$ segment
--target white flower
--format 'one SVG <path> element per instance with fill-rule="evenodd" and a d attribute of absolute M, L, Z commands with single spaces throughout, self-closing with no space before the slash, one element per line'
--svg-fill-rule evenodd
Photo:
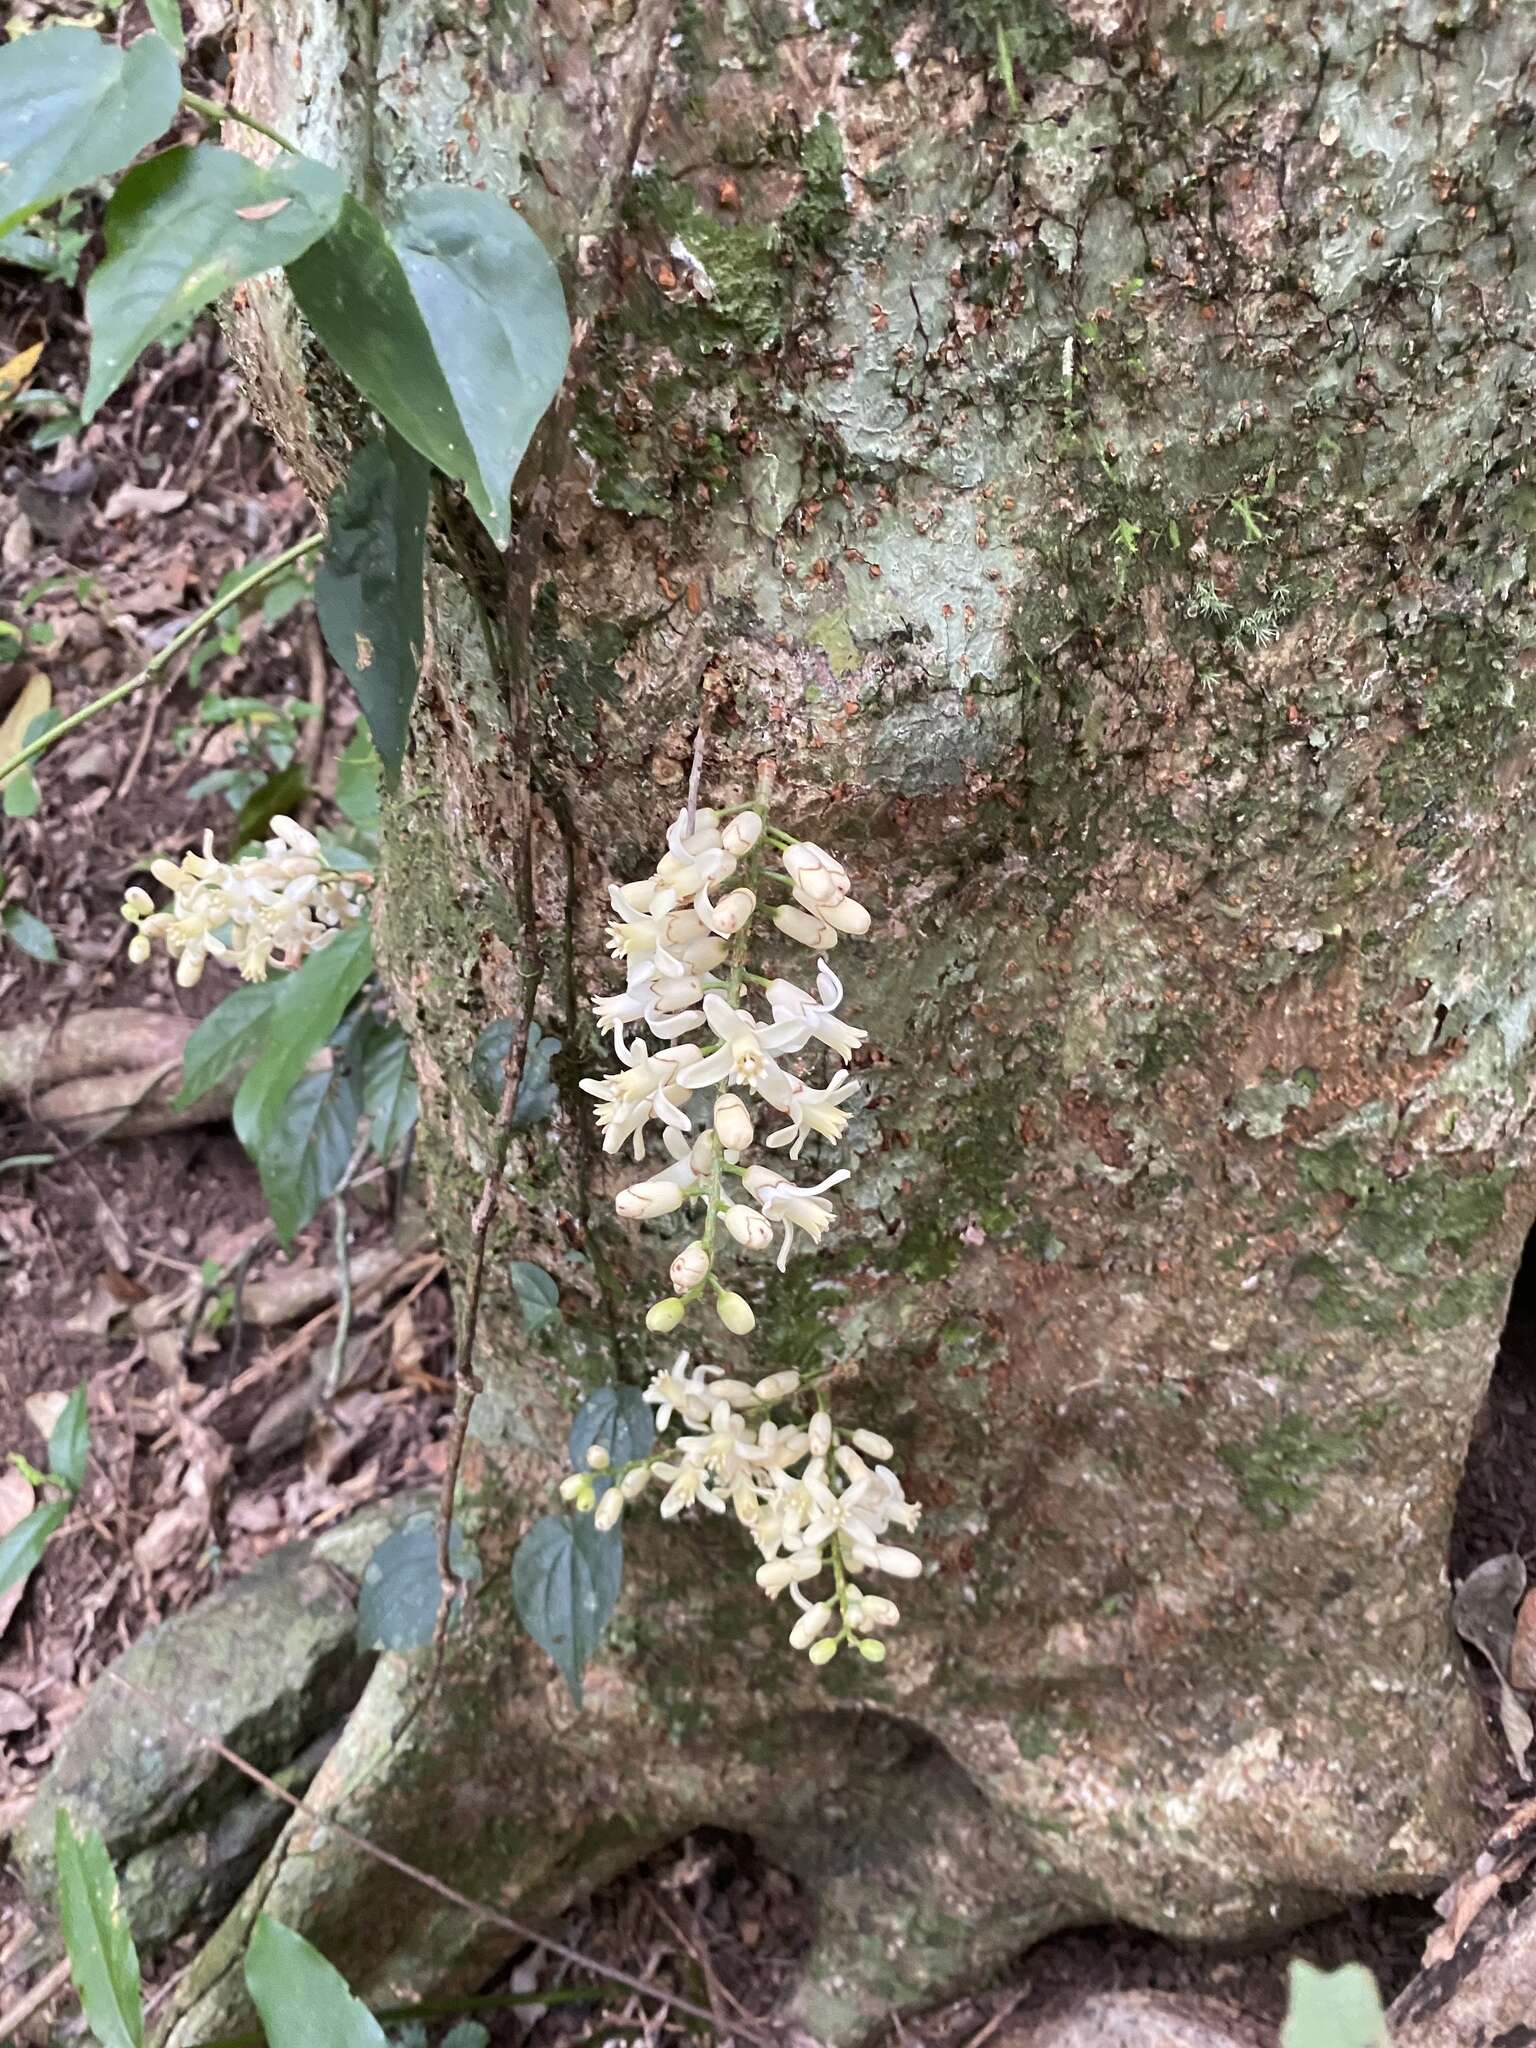
<path fill-rule="evenodd" d="M 644 1158 L 644 1130 L 653 1116 L 684 1132 L 692 1129 L 682 1106 L 691 1091 L 679 1083 L 679 1072 L 697 1059 L 697 1046 L 668 1047 L 652 1055 L 640 1041 L 628 1045 L 621 1024 L 615 1026 L 615 1048 L 624 1070 L 599 1080 L 582 1078 L 578 1086 L 599 1100 L 595 1119 L 604 1132 L 604 1152 L 617 1153 L 629 1141 L 636 1161 Z"/>
<path fill-rule="evenodd" d="M 778 906 L 773 913 L 773 923 L 779 931 L 816 952 L 825 954 L 838 944 L 838 931 L 823 917 L 796 902 Z"/>
<path fill-rule="evenodd" d="M 814 911 L 838 903 L 848 896 L 851 884 L 846 870 L 839 861 L 814 843 L 800 841 L 783 850 L 782 863 L 794 884 L 797 897 L 809 903 Z"/>
<path fill-rule="evenodd" d="M 816 1576 L 826 1567 L 820 1550 L 800 1549 L 788 1556 L 770 1560 L 759 1567 L 755 1575 L 757 1583 L 772 1600 L 787 1587 L 794 1586 Z"/>
<path fill-rule="evenodd" d="M 770 1135 L 766 1144 L 771 1148 L 789 1146 L 789 1159 L 798 1160 L 806 1139 L 813 1132 L 835 1143 L 841 1140 L 849 1117 L 838 1105 L 857 1093 L 859 1084 L 849 1078 L 846 1070 L 839 1070 L 829 1085 L 819 1089 L 809 1088 L 797 1078 L 791 1078 L 789 1100 L 785 1107 L 792 1120 L 790 1125 Z"/>
<path fill-rule="evenodd" d="M 751 889 L 743 887 L 731 891 L 716 903 L 711 900 L 706 886 L 701 885 L 695 898 L 696 913 L 706 928 L 718 936 L 732 937 L 746 925 L 756 908 L 756 895 Z"/>
<path fill-rule="evenodd" d="M 783 1223 L 784 1233 L 777 1265 L 781 1272 L 785 1270 L 794 1230 L 798 1228 L 813 1242 L 818 1242 L 830 1226 L 835 1214 L 833 1206 L 820 1198 L 828 1189 L 851 1177 L 847 1169 L 839 1170 L 811 1188 L 802 1190 L 767 1166 L 753 1165 L 744 1174 L 745 1184 L 772 1223 Z"/>
<path fill-rule="evenodd" d="M 869 931 L 872 921 L 871 914 L 865 906 L 848 897 L 836 902 L 811 906 L 834 931 L 861 938 Z"/>
<path fill-rule="evenodd" d="M 665 1432 L 676 1410 L 695 1425 L 708 1421 L 713 1403 L 709 1380 L 719 1372 L 717 1368 L 701 1364 L 690 1374 L 686 1369 L 690 1353 L 682 1351 L 669 1371 L 658 1372 L 642 1395 L 642 1400 L 657 1407 L 655 1422 L 658 1432 Z"/>
<path fill-rule="evenodd" d="M 676 1465 L 658 1461 L 654 1468 L 658 1478 L 670 1483 L 657 1511 L 663 1519 L 672 1519 L 686 1507 L 698 1503 L 713 1512 L 723 1513 L 727 1504 L 709 1487 L 704 1469 L 698 1464 Z"/>
<path fill-rule="evenodd" d="M 699 1465 L 724 1488 L 730 1490 L 740 1475 L 750 1476 L 759 1459 L 758 1447 L 743 1417 L 725 1399 L 717 1399 L 710 1410 L 708 1434 L 680 1438 L 676 1448 L 685 1462 Z"/>
<path fill-rule="evenodd" d="M 727 1151 L 744 1152 L 753 1144 L 754 1128 L 750 1113 L 741 1098 L 731 1093 L 721 1093 L 716 1096 L 713 1107 L 712 1120 L 714 1131 L 721 1144 Z"/>
<path fill-rule="evenodd" d="M 643 912 L 634 908 L 618 885 L 610 885 L 609 896 L 617 917 L 608 926 L 610 953 L 632 967 L 646 962 L 650 970 L 680 976 L 688 969 L 665 944 L 664 928 L 667 920 L 675 911 L 677 899 L 670 890 L 657 890 L 652 897 L 651 908 Z"/>
<path fill-rule="evenodd" d="M 136 887 L 126 893 L 121 914 L 137 928 L 129 956 L 138 965 L 147 959 L 157 938 L 178 963 L 176 980 L 183 988 L 196 984 L 209 957 L 231 957 L 246 980 L 264 981 L 273 958 L 291 969 L 364 914 L 363 893 L 372 878 L 364 873 L 345 873 L 331 868 L 317 839 L 293 820 L 279 815 L 271 820 L 271 836 L 260 850 L 230 864 L 214 857 L 211 832 L 205 834 L 202 854 L 188 852 L 179 863 L 159 858 L 151 864 L 151 875 L 173 893 L 169 908 L 156 912 L 146 891 Z"/>
<path fill-rule="evenodd" d="M 866 1041 L 867 1033 L 842 1021 L 834 1014 L 843 999 L 843 984 L 822 958 L 817 960 L 817 996 L 813 997 L 793 982 L 783 979 L 771 980 L 766 991 L 766 999 L 776 1022 L 800 1022 L 809 1037 L 826 1044 L 841 1060 L 847 1060 Z"/>
<path fill-rule="evenodd" d="M 772 1242 L 773 1228 L 766 1216 L 741 1204 L 731 1204 L 721 1214 L 727 1232 L 746 1249 L 757 1251 L 766 1250 Z"/>
<path fill-rule="evenodd" d="M 707 1087 L 728 1078 L 735 1084 L 748 1086 L 779 1109 L 786 1108 L 792 1079 L 776 1064 L 775 1053 L 795 1049 L 804 1039 L 797 1024 L 759 1025 L 747 1011 L 735 1009 L 712 991 L 704 997 L 705 1017 L 721 1042 L 716 1050 L 679 1069 L 678 1083 L 692 1089 Z"/>
<path fill-rule="evenodd" d="M 694 1007 L 703 995 L 702 983 L 695 973 L 678 976 L 657 974 L 654 954 L 632 964 L 628 988 L 623 995 L 595 997 L 591 1005 L 601 1030 L 618 1033 L 624 1025 L 643 1024 L 654 1035 L 665 1040 L 677 1038 L 703 1022 L 703 1011 Z"/>
<path fill-rule="evenodd" d="M 663 1138 L 673 1162 L 669 1167 L 620 1191 L 615 1198 L 615 1210 L 625 1220 L 652 1220 L 676 1210 L 689 1198 L 700 1191 L 702 1177 L 708 1168 L 708 1161 L 697 1156 L 707 1137 L 698 1141 L 691 1149 L 684 1135 L 669 1125 L 664 1129 Z"/>

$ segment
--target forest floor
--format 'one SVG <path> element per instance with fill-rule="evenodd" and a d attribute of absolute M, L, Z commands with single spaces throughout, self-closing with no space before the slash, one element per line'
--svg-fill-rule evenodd
<path fill-rule="evenodd" d="M 377 1254 L 388 1275 L 353 1316 L 339 1395 L 323 1395 L 337 1321 L 337 1259 L 328 1209 L 284 1255 L 273 1240 L 255 1171 L 224 1122 L 107 1140 L 33 1120 L 26 1090 L 0 1105 L 0 1446 L 39 1462 L 60 1396 L 89 1381 L 93 1450 L 87 1488 L 12 1615 L 0 1599 L 0 1840 L 12 1832 L 90 1685 L 127 1644 L 272 1548 L 403 1489 L 434 1486 L 444 1469 L 453 1314 L 439 1262 L 409 1239 L 410 1179 L 375 1168 L 349 1197 L 350 1260 Z M 192 992 L 177 991 L 162 962 L 130 967 L 119 902 L 149 857 L 193 846 L 207 827 L 226 845 L 242 794 L 285 765 L 301 770 L 300 815 L 323 816 L 355 714 L 297 585 L 231 624 L 227 642 L 74 733 L 39 765 L 37 809 L 0 827 L 6 898 L 48 926 L 47 959 L 0 940 L 0 1014 L 7 1028 L 129 1008 L 195 1019 L 225 991 L 213 972 Z M 39 673 L 66 714 L 141 665 L 242 566 L 276 553 L 310 529 L 313 513 L 246 410 L 215 327 L 202 321 L 175 347 L 155 351 L 91 430 L 42 449 L 30 445 L 47 408 L 0 417 L 0 616 L 16 630 L 0 648 L 0 725 Z M 731 1837 L 694 1836 L 571 1913 L 560 1936 L 599 1959 L 710 2005 L 728 2036 L 734 2018 L 769 2015 L 810 1941 L 808 1914 L 793 1882 Z M 1426 1901 L 1367 1905 L 1258 1953 L 1218 1957 L 1117 1928 L 1077 1931 L 1036 1946 L 1002 1981 L 890 2029 L 887 2047 L 981 2048 L 1011 2017 L 1081 1988 L 1197 1988 L 1269 2023 L 1283 2010 L 1286 1958 L 1368 1962 L 1388 1995 L 1410 1975 L 1435 1916 Z M 38 385 L 77 390 L 83 346 L 75 293 L 67 284 L 32 281 L 5 296 L 0 361 L 42 340 Z M 493 2040 L 545 2044 L 674 2030 L 622 2004 L 487 2016 Z M 30 1922 L 16 1882 L 0 1877 L 0 2023 L 36 1978 Z M 1498 1474 L 1473 1489 L 1468 1556 L 1529 1540 Z M 1486 1469 L 1531 1469 L 1536 1412 L 1518 1375 Z M 532 1957 L 510 1973 L 516 1990 L 558 1987 L 565 1973 Z M 186 1943 L 155 1965 L 160 1983 L 186 1965 Z M 43 2040 L 47 2008 L 27 2025 Z"/>

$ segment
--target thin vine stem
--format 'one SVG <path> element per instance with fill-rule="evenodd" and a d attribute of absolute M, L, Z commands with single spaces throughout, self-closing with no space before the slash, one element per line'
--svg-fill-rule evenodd
<path fill-rule="evenodd" d="M 0 784 L 94 717 L 129 696 L 163 670 L 183 648 L 219 616 L 286 567 L 320 549 L 327 536 L 317 532 L 254 569 L 196 615 L 145 666 L 123 682 L 67 716 L 0 765 Z"/>
<path fill-rule="evenodd" d="M 231 121 L 247 127 L 271 141 L 293 156 L 302 154 L 298 147 L 279 132 L 257 118 L 231 105 L 219 103 L 189 91 L 182 91 L 181 104 L 208 121 L 217 122 Z"/>

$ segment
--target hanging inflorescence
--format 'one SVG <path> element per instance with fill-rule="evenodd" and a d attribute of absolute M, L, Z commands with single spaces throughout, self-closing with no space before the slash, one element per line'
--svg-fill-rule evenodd
<path fill-rule="evenodd" d="M 671 1333 L 706 1296 L 727 1331 L 745 1337 L 756 1324 L 749 1302 L 719 1275 L 723 1259 L 778 1246 L 781 1272 L 799 1234 L 816 1246 L 835 1219 L 828 1191 L 850 1177 L 845 1167 L 805 1187 L 754 1154 L 764 1111 L 783 1119 L 762 1142 L 794 1163 L 811 1136 L 839 1143 L 857 1085 L 843 1064 L 819 1087 L 788 1063 L 816 1042 L 846 1062 L 868 1036 L 837 1017 L 844 989 L 825 959 L 843 936 L 863 936 L 872 922 L 841 863 L 820 847 L 774 830 L 756 807 L 678 815 L 653 875 L 611 890 L 610 949 L 626 970 L 626 991 L 593 1003 L 601 1028 L 612 1034 L 620 1071 L 580 1085 L 597 1099 L 605 1151 L 644 1159 L 648 1125 L 658 1122 L 670 1165 L 627 1186 L 615 1199 L 619 1216 L 640 1222 L 688 1210 L 698 1230 L 670 1264 L 671 1293 L 650 1306 L 647 1328 Z M 787 1589 L 801 1612 L 789 1640 L 825 1664 L 845 1641 L 874 1663 L 886 1654 L 877 1633 L 899 1619 L 894 1603 L 863 1591 L 855 1575 L 920 1576 L 921 1559 L 885 1536 L 916 1527 L 919 1512 L 890 1468 L 891 1444 L 873 1430 L 840 1428 L 831 1411 L 831 1384 L 846 1373 L 775 1372 L 750 1384 L 703 1364 L 690 1371 L 686 1352 L 645 1391 L 662 1433 L 676 1419 L 680 1433 L 620 1467 L 600 1445 L 562 1485 L 563 1498 L 607 1530 L 654 1485 L 663 1519 L 695 1506 L 736 1517 L 762 1553 L 756 1581 L 771 1599 Z M 779 933 L 818 954 L 815 991 L 749 970 L 749 947 L 762 889 L 784 890 L 770 921 Z M 815 1402 L 809 1416 L 779 1420 L 778 1409 Z"/>

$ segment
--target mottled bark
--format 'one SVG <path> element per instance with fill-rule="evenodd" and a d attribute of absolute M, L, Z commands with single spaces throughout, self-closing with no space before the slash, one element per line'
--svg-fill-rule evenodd
<path fill-rule="evenodd" d="M 472 1485 L 489 1573 L 432 1701 L 407 1714 L 420 1674 L 385 1670 L 324 1775 L 322 1796 L 393 1847 L 535 1916 L 697 1821 L 749 1829 L 816 1889 L 822 1933 L 796 2012 L 828 2035 L 987 1967 L 1055 1925 L 1115 1917 L 1192 1937 L 1248 1935 L 1363 1893 L 1429 1887 L 1470 1842 L 1479 1734 L 1445 1622 L 1444 1555 L 1457 1477 L 1533 1204 L 1529 1139 L 1532 983 L 1528 412 L 1533 234 L 1531 5 L 1143 6 L 1136 0 L 835 0 L 624 7 L 251 1 L 237 89 L 378 196 L 445 174 L 515 195 L 598 311 L 555 466 L 534 578 L 538 933 L 519 932 L 506 852 L 508 712 L 450 527 L 438 533 L 433 652 L 404 793 L 388 815 L 382 950 L 419 1057 L 437 1221 L 461 1251 L 488 1132 L 465 1071 L 476 1032 L 512 1003 L 523 949 L 543 949 L 542 1024 L 562 1035 L 560 1120 L 523 1149 L 495 1259 Z M 734 797 L 772 760 L 784 812 L 848 850 L 881 935 L 849 958 L 850 1009 L 876 1036 L 845 1224 L 824 1253 L 761 1285 L 755 1366 L 852 1357 L 928 1508 L 922 1542 L 934 1561 L 882 1672 L 805 1669 L 720 1529 L 632 1535 L 625 1607 L 579 1717 L 509 1611 L 505 1558 L 546 1495 L 580 1389 L 657 1362 L 639 1327 L 670 1246 L 617 1227 L 574 1081 L 599 1058 L 582 999 L 600 981 L 604 876 L 636 873 L 678 800 L 705 692 L 713 702 L 707 788 Z M 262 1884 L 370 1992 L 483 1969 L 501 1943 L 366 1866 L 302 1856 L 299 1828 Z M 334 476 L 349 415 L 275 287 L 257 287 L 238 325 L 254 387 L 317 492 Z M 539 1259 L 561 1282 L 563 1324 L 530 1343 L 502 1277 L 508 1256 Z M 197 1981 L 186 2041 L 222 2011 L 216 1954 Z"/>

